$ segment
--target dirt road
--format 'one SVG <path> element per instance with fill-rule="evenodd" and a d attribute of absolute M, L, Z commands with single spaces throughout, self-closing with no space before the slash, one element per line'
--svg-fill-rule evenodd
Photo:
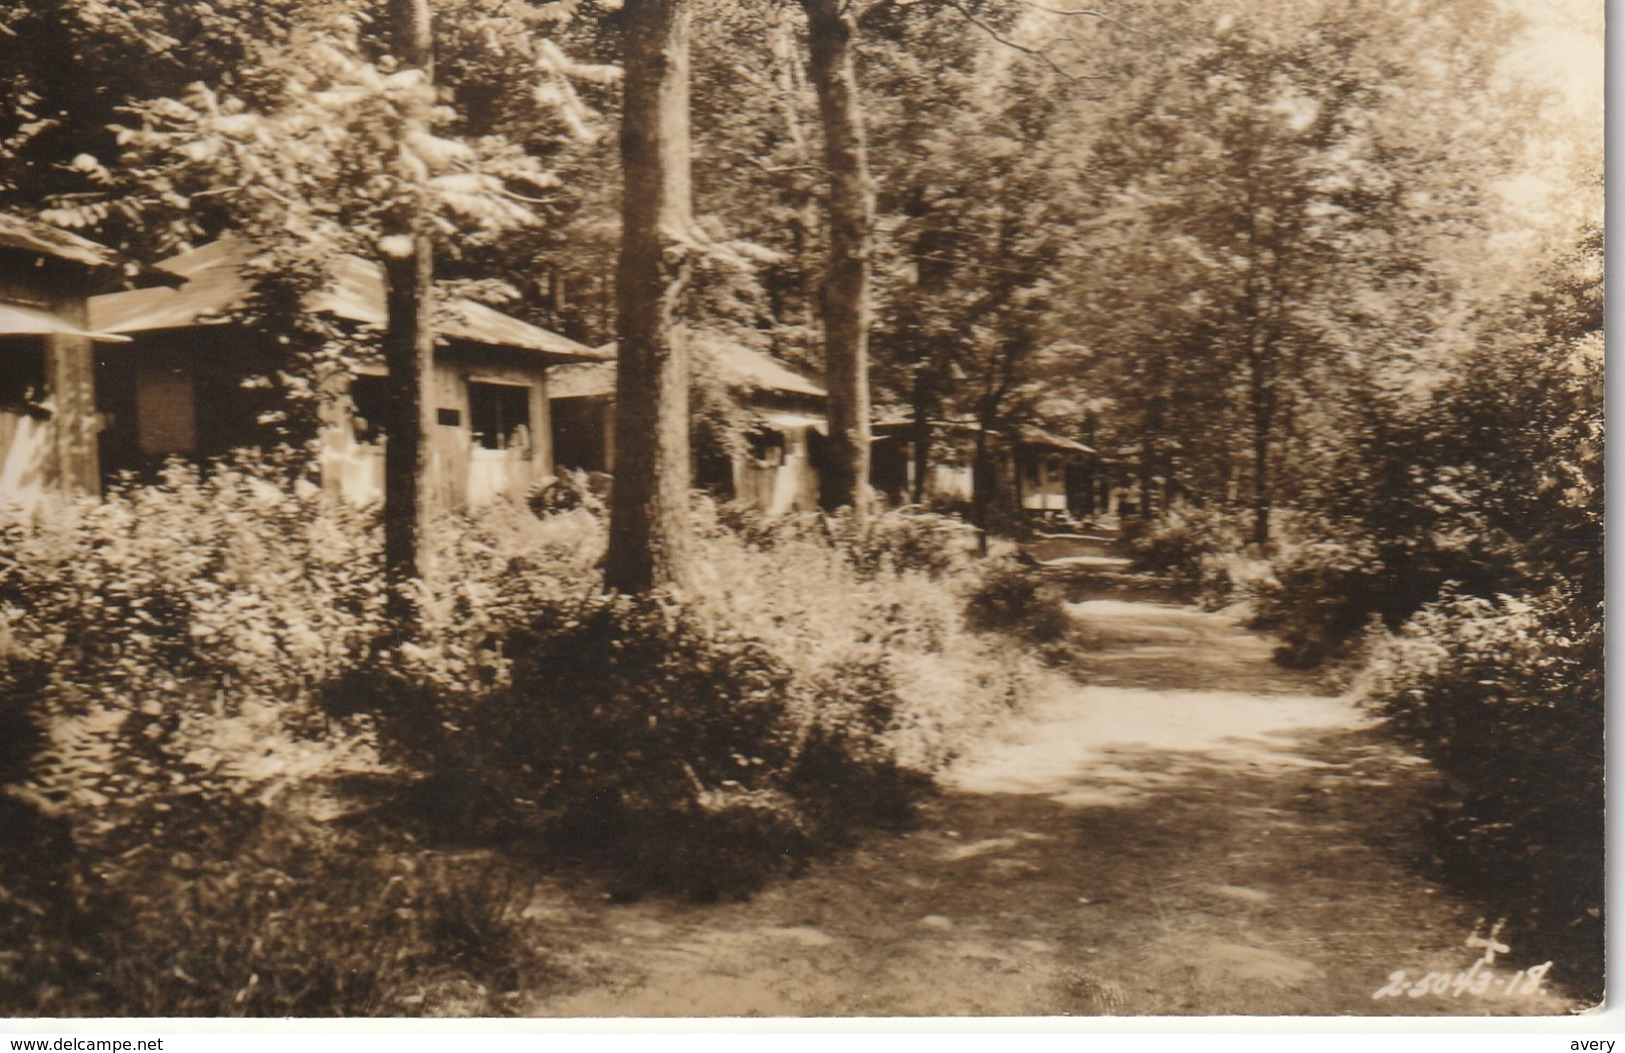
<path fill-rule="evenodd" d="M 1417 874 L 1421 812 L 1430 776 L 1425 764 L 1393 746 L 1355 705 L 1269 663 L 1270 642 L 1224 616 L 1161 603 L 1097 600 L 1070 605 L 1087 641 L 1080 684 L 1059 676 L 1023 721 L 957 763 L 912 833 L 873 835 L 854 851 L 744 902 L 704 906 L 655 900 L 612 907 L 583 898 L 555 900 L 539 921 L 579 947 L 567 989 L 528 1007 L 539 1016 L 1233 1014 L 1543 1014 L 1569 1011 L 1557 962 L 1536 991 L 1512 932 L 1502 932 L 1493 965 L 1479 964 L 1475 912 Z"/>

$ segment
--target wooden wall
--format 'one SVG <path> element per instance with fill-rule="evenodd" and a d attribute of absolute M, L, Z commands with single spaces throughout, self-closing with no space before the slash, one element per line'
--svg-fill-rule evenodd
<path fill-rule="evenodd" d="M 774 461 L 760 461 L 747 455 L 736 456 L 733 467 L 735 499 L 755 506 L 770 514 L 815 510 L 819 507 L 820 475 L 809 452 L 810 426 L 780 428 L 783 443 Z"/>
<path fill-rule="evenodd" d="M 87 336 L 53 334 L 27 340 L 43 351 L 44 389 L 36 413 L 21 413 L 13 406 L 2 412 L 7 420 L 0 424 L 0 500 L 31 505 L 46 490 L 93 496 L 101 491 L 96 432 L 100 429 L 95 402 L 93 345 Z M 90 282 L 82 272 L 59 265 L 24 268 L 8 257 L 6 266 L 0 269 L 0 301 L 48 312 L 67 325 L 81 329 L 87 325 L 85 299 Z"/>
<path fill-rule="evenodd" d="M 553 473 L 552 444 L 545 367 L 483 358 L 474 353 L 436 362 L 432 386 L 439 423 L 430 439 L 430 485 L 437 507 L 457 509 L 482 505 L 501 498 L 519 500 Z M 352 422 L 353 414 L 348 400 L 337 397 L 324 412 L 321 460 L 324 483 L 357 504 L 383 500 L 383 444 L 359 442 Z M 529 424 L 526 444 L 503 449 L 488 449 L 476 444 L 468 389 L 471 383 L 527 387 Z"/>

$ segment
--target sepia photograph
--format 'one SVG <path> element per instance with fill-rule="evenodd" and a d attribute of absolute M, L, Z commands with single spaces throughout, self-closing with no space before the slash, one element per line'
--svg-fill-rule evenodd
<path fill-rule="evenodd" d="M 0 1032 L 110 1020 L 613 1020 L 1575 1018 L 1604 1005 L 1604 0 L 9 0 L 0 25 Z"/>

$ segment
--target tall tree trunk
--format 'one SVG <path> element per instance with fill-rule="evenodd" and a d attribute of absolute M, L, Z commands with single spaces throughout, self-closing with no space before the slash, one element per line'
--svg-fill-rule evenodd
<path fill-rule="evenodd" d="M 809 21 L 810 68 L 823 124 L 825 162 L 830 182 L 830 233 L 829 260 L 821 293 L 830 423 L 829 462 L 823 473 L 822 501 L 826 508 L 850 507 L 861 516 L 866 509 L 869 484 L 870 439 L 868 365 L 868 340 L 871 310 L 869 288 L 874 202 L 866 155 L 866 137 L 855 72 L 856 26 L 843 0 L 801 0 Z"/>
<path fill-rule="evenodd" d="M 1253 455 L 1253 526 L 1251 540 L 1262 549 L 1270 540 L 1270 520 L 1272 504 L 1270 441 L 1273 412 L 1266 352 L 1256 348 L 1249 354 L 1249 394 Z"/>
<path fill-rule="evenodd" d="M 624 96 L 621 147 L 624 182 L 622 242 L 617 272 L 618 358 L 615 439 L 616 456 L 605 579 L 606 588 L 632 594 L 681 583 L 688 577 L 690 472 L 689 423 L 689 371 L 686 335 L 678 323 L 678 312 L 691 268 L 687 246 L 692 235 L 689 118 L 688 0 L 626 0 L 621 14 Z"/>
<path fill-rule="evenodd" d="M 1139 500 L 1137 514 L 1142 519 L 1148 519 L 1152 513 L 1152 493 L 1155 468 L 1154 459 L 1155 437 L 1161 426 L 1162 418 L 1159 412 L 1145 423 L 1141 436 L 1137 483 Z"/>
<path fill-rule="evenodd" d="M 997 482 L 989 447 L 989 426 L 986 415 L 979 415 L 974 448 L 972 468 L 972 520 L 977 532 L 977 555 L 985 556 L 988 552 L 988 523 L 990 506 Z"/>
<path fill-rule="evenodd" d="M 384 554 L 389 616 L 398 636 L 410 636 L 416 629 L 418 610 L 414 581 L 425 572 L 423 548 L 432 498 L 430 438 L 434 426 L 432 400 L 429 393 L 434 357 L 432 248 L 423 204 L 415 189 L 410 189 L 385 218 L 382 259 L 386 290 L 386 327 L 382 342 L 390 395 L 387 406 L 384 488 Z M 418 69 L 433 80 L 433 46 L 429 0 L 388 0 L 392 48 L 401 66 Z M 402 128 L 403 140 L 427 127 L 426 112 L 409 113 Z"/>
<path fill-rule="evenodd" d="M 923 505 L 927 496 L 932 434 L 930 385 L 925 376 L 925 364 L 918 363 L 912 386 L 912 436 L 911 451 L 912 469 L 911 502 L 916 505 Z"/>

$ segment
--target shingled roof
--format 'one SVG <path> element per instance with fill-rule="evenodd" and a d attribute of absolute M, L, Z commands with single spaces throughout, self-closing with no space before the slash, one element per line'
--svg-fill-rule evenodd
<path fill-rule="evenodd" d="M 0 247 L 63 260 L 95 270 L 122 271 L 126 262 L 118 253 L 100 244 L 42 222 L 6 213 L 0 213 Z"/>
<path fill-rule="evenodd" d="M 164 261 L 159 267 L 186 280 L 179 288 L 142 289 L 93 297 L 89 302 L 91 327 L 104 332 L 129 333 L 190 327 L 220 321 L 246 301 L 252 289 L 247 269 L 255 254 L 254 246 L 239 238 L 228 237 Z M 608 355 L 468 299 L 453 297 L 442 301 L 436 330 L 440 336 L 472 343 L 529 350 L 563 362 L 602 361 Z M 307 307 L 365 325 L 382 326 L 386 320 L 384 281 L 380 265 L 346 253 L 336 259 L 332 283 L 311 297 Z"/>
<path fill-rule="evenodd" d="M 694 345 L 697 353 L 707 355 L 730 386 L 749 391 L 801 395 L 819 398 L 827 397 L 826 389 L 769 355 L 727 340 L 713 334 L 695 333 Z M 601 363 L 560 367 L 550 374 L 549 390 L 551 398 L 590 397 L 606 397 L 615 394 L 615 373 L 613 361 Z M 596 350 L 613 358 L 617 345 L 611 342 Z"/>

